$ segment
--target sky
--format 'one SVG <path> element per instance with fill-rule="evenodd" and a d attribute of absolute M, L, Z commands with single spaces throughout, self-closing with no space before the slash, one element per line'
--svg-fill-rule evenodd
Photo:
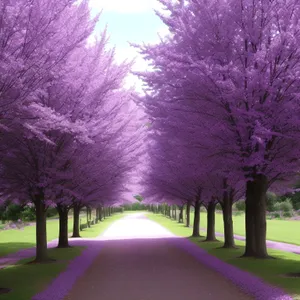
<path fill-rule="evenodd" d="M 95 30 L 101 32 L 107 24 L 108 28 L 108 33 L 110 37 L 110 47 L 116 46 L 116 57 L 117 61 L 121 61 L 125 59 L 129 59 L 136 58 L 136 62 L 133 68 L 134 71 L 144 70 L 147 69 L 147 64 L 137 52 L 134 48 L 129 45 L 128 42 L 142 44 L 143 42 L 148 43 L 154 43 L 159 41 L 159 36 L 157 35 L 164 36 L 167 32 L 167 28 L 155 13 L 153 9 L 161 9 L 161 4 L 156 0 L 90 0 L 91 9 L 93 14 L 102 11 L 100 19 Z M 135 75 L 129 75 L 126 82 L 126 86 L 130 86 L 135 85 L 137 91 L 141 91 L 141 82 Z"/>

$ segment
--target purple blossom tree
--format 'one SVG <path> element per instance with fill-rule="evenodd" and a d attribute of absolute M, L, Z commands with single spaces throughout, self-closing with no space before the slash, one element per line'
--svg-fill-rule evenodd
<path fill-rule="evenodd" d="M 213 166 L 218 161 L 218 171 L 223 172 L 230 168 L 231 174 L 226 178 L 230 181 L 232 176 L 244 182 L 246 198 L 246 250 L 244 255 L 264 258 L 268 256 L 266 246 L 266 192 L 274 183 L 292 179 L 299 168 L 299 66 L 299 22 L 300 4 L 296 0 L 278 1 L 233 1 L 207 1 L 203 0 L 170 2 L 162 0 L 168 15 L 158 14 L 169 28 L 171 34 L 157 45 L 140 47 L 142 53 L 153 64 L 153 71 L 140 74 L 147 85 L 147 95 L 143 100 L 154 120 L 153 125 L 155 129 L 164 132 L 169 138 L 174 135 L 175 129 L 190 135 L 190 146 L 196 152 L 206 152 L 206 157 L 210 157 Z"/>

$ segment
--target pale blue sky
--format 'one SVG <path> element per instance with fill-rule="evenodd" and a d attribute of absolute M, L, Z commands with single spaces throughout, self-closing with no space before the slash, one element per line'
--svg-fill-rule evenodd
<path fill-rule="evenodd" d="M 128 45 L 128 41 L 136 43 L 148 42 L 151 43 L 158 41 L 158 33 L 162 36 L 166 34 L 166 27 L 162 22 L 155 14 L 153 8 L 158 9 L 162 6 L 155 0 L 90 0 L 90 4 L 93 12 L 98 12 L 103 9 L 97 28 L 102 30 L 107 23 L 108 27 L 108 33 L 110 36 L 110 44 L 116 46 L 116 53 L 118 61 L 128 58 L 130 59 L 138 55 L 135 49 Z M 137 70 L 143 70 L 148 67 L 142 59 L 143 58 L 138 57 L 134 69 Z M 129 84 L 136 83 L 139 85 L 138 81 L 131 75 L 128 80 Z"/>

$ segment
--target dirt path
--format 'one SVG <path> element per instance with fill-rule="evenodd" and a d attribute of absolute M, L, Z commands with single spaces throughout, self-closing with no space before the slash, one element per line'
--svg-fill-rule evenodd
<path fill-rule="evenodd" d="M 138 214 L 116 222 L 104 235 L 101 239 L 106 240 L 100 253 L 93 263 L 79 279 L 64 300 L 94 300 L 98 299 L 109 300 L 180 300 L 187 299 L 192 300 L 207 299 L 238 300 L 255 299 L 244 294 L 228 280 L 218 273 L 204 266 L 192 256 L 172 243 L 173 235 L 159 225 L 144 218 Z"/>

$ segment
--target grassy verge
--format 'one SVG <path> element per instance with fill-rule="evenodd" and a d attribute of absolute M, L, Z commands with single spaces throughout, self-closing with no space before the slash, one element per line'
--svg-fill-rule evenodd
<path fill-rule="evenodd" d="M 12 253 L 16 252 L 22 249 L 30 248 L 35 246 L 35 232 L 36 226 L 27 226 L 22 229 L 13 229 L 0 231 L 0 257 Z M 50 241 L 58 237 L 59 228 L 59 224 L 58 220 L 47 220 L 47 240 Z M 72 229 L 72 221 L 69 221 L 69 233 Z"/>
<path fill-rule="evenodd" d="M 13 229 L 0 231 L 0 257 L 16 252 L 22 249 L 25 249 L 35 247 L 35 226 L 27 226 L 20 230 L 18 229 Z M 117 213 L 110 217 L 107 217 L 104 221 L 82 231 L 81 232 L 81 236 L 90 238 L 95 237 L 100 234 L 102 227 L 105 228 L 119 217 L 120 218 L 126 214 Z M 47 240 L 50 241 L 58 238 L 59 230 L 59 221 L 50 219 L 47 222 Z M 68 224 L 68 230 L 71 234 L 73 226 L 73 220 L 74 219 L 70 218 Z M 86 217 L 82 216 L 81 219 L 82 223 L 86 222 Z"/>
<path fill-rule="evenodd" d="M 273 241 L 283 242 L 298 245 L 300 245 L 300 240 L 299 236 L 300 228 L 300 221 L 292 220 L 282 220 L 274 219 L 272 220 L 267 220 L 267 239 Z M 237 235 L 245 236 L 245 214 L 233 216 L 234 229 L 234 233 Z M 216 218 L 216 225 L 215 223 L 216 232 L 223 233 L 223 222 L 221 213 L 216 213 L 215 220 Z M 202 228 L 206 228 L 206 224 L 207 216 L 206 212 L 201 211 L 200 224 Z M 194 213 L 192 211 L 190 215 L 191 225 L 193 224 Z M 177 211 L 177 217 L 179 212 Z"/>
<path fill-rule="evenodd" d="M 27 300 L 32 298 L 37 293 L 46 288 L 49 283 L 63 271 L 65 270 L 71 260 L 80 255 L 84 247 L 71 247 L 73 248 L 61 249 L 48 249 L 49 257 L 56 259 L 55 263 L 45 264 L 26 264 L 27 262 L 32 261 L 32 258 L 21 260 L 16 265 L 10 266 L 4 269 L 0 269 L 0 288 L 3 287 L 13 289 L 9 293 L 0 295 L 0 300 Z M 104 221 L 82 231 L 80 235 L 84 238 L 93 238 L 103 233 L 112 223 L 125 216 L 126 216 L 126 213 L 118 213 L 106 218 Z M 31 238 L 28 233 L 27 237 Z M 36 245 L 33 242 L 32 246 Z"/>
<path fill-rule="evenodd" d="M 217 249 L 222 246 L 223 239 L 219 238 L 220 242 L 202 242 L 205 238 L 189 238 L 192 232 L 191 228 L 186 228 L 183 224 L 179 224 L 175 221 L 173 221 L 161 215 L 149 214 L 146 216 L 151 220 L 155 221 L 165 227 L 173 233 L 178 236 L 186 237 L 211 254 L 228 263 L 254 274 L 259 277 L 272 284 L 282 288 L 298 300 L 300 299 L 300 278 L 286 278 L 281 275 L 291 272 L 300 272 L 300 255 L 286 252 L 269 249 L 269 254 L 276 258 L 275 260 L 260 260 L 247 258 L 238 258 L 244 251 L 244 242 L 240 241 L 235 241 L 239 249 Z"/>
<path fill-rule="evenodd" d="M 6 294 L 0 295 L 0 300 L 29 300 L 37 293 L 47 287 L 51 280 L 57 276 L 63 271 L 65 270 L 69 262 L 81 253 L 84 247 L 73 247 L 75 248 L 61 249 L 50 249 L 49 253 L 51 257 L 56 259 L 55 263 L 45 264 L 24 264 L 33 259 L 26 259 L 21 261 L 17 264 L 0 270 L 0 277 L 1 287 L 9 288 L 13 290 Z"/>

